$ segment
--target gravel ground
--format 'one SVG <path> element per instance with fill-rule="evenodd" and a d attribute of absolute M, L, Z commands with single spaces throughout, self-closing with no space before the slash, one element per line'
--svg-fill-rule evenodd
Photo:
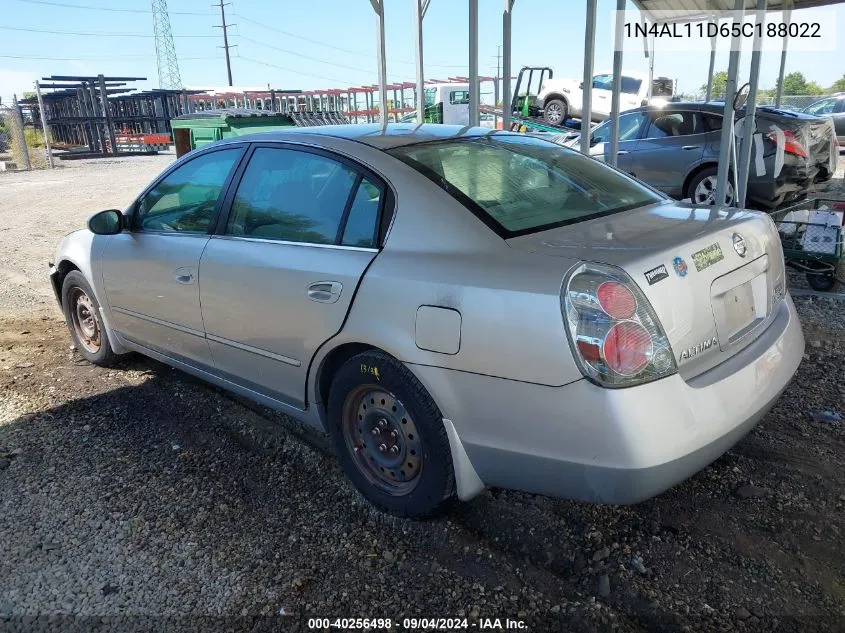
<path fill-rule="evenodd" d="M 306 630 L 301 617 L 468 617 L 471 628 L 483 618 L 519 618 L 533 631 L 842 631 L 845 618 L 845 424 L 833 414 L 845 413 L 845 385 L 841 380 L 845 343 L 843 303 L 809 296 L 796 299 L 808 340 L 807 355 L 793 383 L 763 422 L 733 450 L 696 476 L 651 501 L 628 507 L 590 505 L 495 489 L 433 521 L 411 523 L 377 513 L 355 492 L 321 442 L 274 413 L 244 403 L 151 360 L 132 355 L 111 371 L 91 366 L 71 349 L 43 273 L 57 236 L 79 225 L 92 210 L 121 205 L 172 157 L 67 166 L 58 171 L 0 177 L 0 339 L 0 630 Z M 120 181 L 120 198 L 108 199 Z M 293 617 L 270 617 L 283 609 Z"/>

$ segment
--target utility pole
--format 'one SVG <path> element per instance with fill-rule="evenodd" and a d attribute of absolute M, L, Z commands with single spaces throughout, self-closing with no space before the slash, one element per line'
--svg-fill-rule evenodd
<path fill-rule="evenodd" d="M 227 68 L 228 82 L 229 87 L 233 85 L 230 57 L 229 51 L 230 47 L 228 40 L 228 28 L 234 25 L 226 23 L 225 8 L 229 3 L 224 3 L 223 0 L 219 0 L 219 5 L 211 5 L 220 7 L 222 24 L 220 25 L 215 25 L 215 28 L 222 28 L 226 63 Z"/>

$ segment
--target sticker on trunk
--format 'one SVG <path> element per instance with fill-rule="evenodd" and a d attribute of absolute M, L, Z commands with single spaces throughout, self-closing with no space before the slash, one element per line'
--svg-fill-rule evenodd
<path fill-rule="evenodd" d="M 681 277 L 685 277 L 687 275 L 688 269 L 687 265 L 684 259 L 680 257 L 675 257 L 673 260 L 673 267 L 677 275 Z"/>
<path fill-rule="evenodd" d="M 721 248 L 717 242 L 692 254 L 692 259 L 696 269 L 699 272 L 720 261 L 724 258 Z"/>
<path fill-rule="evenodd" d="M 669 277 L 669 274 L 665 265 L 662 264 L 650 270 L 645 271 L 644 275 L 649 285 L 652 285 Z"/>

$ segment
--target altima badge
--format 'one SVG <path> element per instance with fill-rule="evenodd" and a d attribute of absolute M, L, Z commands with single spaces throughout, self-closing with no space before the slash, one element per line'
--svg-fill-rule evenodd
<path fill-rule="evenodd" d="M 743 237 L 739 233 L 734 233 L 732 237 L 733 247 L 737 254 L 741 257 L 745 257 L 747 252 L 747 248 Z"/>
<path fill-rule="evenodd" d="M 718 346 L 718 339 L 715 337 L 705 340 L 698 344 L 683 351 L 679 358 L 679 361 L 683 361 L 692 358 L 705 351 L 715 346 Z"/>

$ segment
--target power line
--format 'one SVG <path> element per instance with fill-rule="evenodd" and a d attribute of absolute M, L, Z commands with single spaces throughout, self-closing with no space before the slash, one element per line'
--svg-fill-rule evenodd
<path fill-rule="evenodd" d="M 151 34 L 131 33 L 98 32 L 57 31 L 19 27 L 0 26 L 0 30 L 40 33 L 59 35 L 94 36 L 97 37 L 130 37 L 153 38 L 156 36 Z M 217 36 L 209 35 L 191 34 L 193 35 L 177 35 L 173 37 L 188 38 L 211 38 Z"/>
<path fill-rule="evenodd" d="M 290 72 L 295 74 L 322 79 L 340 84 L 347 83 L 346 81 L 337 78 L 318 75 L 308 72 L 304 72 L 258 60 L 238 55 L 238 59 L 241 59 L 261 65 Z"/>
<path fill-rule="evenodd" d="M 13 1 L 30 4 L 44 5 L 76 9 L 116 12 L 149 14 L 152 11 L 148 9 L 134 9 L 84 5 L 79 5 L 53 1 L 49 0 L 13 0 Z M 173 15 L 183 15 L 204 16 L 208 13 L 183 11 L 169 11 Z"/>
<path fill-rule="evenodd" d="M 57 57 L 43 56 L 21 55 L 0 55 L 0 58 L 15 59 L 37 60 L 60 61 L 95 61 L 110 60 L 114 62 L 120 62 L 124 60 L 149 60 L 149 55 L 122 55 L 118 57 L 113 56 L 103 57 L 96 56 L 90 57 Z M 199 60 L 222 59 L 221 57 L 213 56 L 200 56 L 198 57 L 182 57 L 181 60 Z"/>
<path fill-rule="evenodd" d="M 319 45 L 324 48 L 332 49 L 337 51 L 369 58 L 376 58 L 376 55 L 339 47 L 322 41 L 303 36 L 258 22 L 250 19 L 240 14 L 234 13 L 232 15 L 244 21 L 266 29 L 280 33 L 293 38 L 298 39 Z M 468 66 L 464 64 L 456 65 L 432 64 L 426 64 L 426 66 L 445 68 L 459 68 L 464 69 Z M 415 65 L 416 62 L 407 60 L 391 59 L 391 63 L 398 63 Z"/>
<path fill-rule="evenodd" d="M 360 72 L 367 72 L 361 70 L 360 67 L 354 67 L 316 58 L 310 55 L 306 55 L 298 52 L 282 48 L 259 41 L 240 34 L 236 36 L 243 40 L 271 49 L 298 57 L 304 58 L 314 62 L 330 65 L 337 67 Z"/>

